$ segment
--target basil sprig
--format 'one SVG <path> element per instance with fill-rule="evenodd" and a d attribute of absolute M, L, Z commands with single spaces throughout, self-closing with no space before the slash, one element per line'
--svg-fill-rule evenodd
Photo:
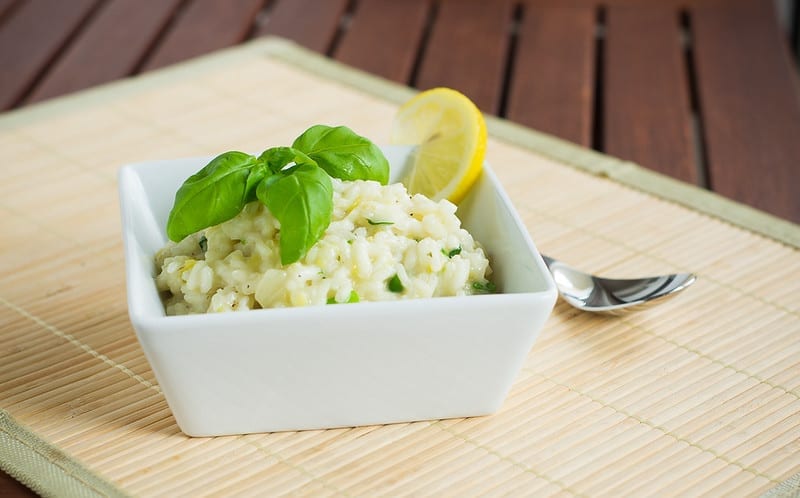
<path fill-rule="evenodd" d="M 265 204 L 280 223 L 280 248 L 282 265 L 290 264 L 302 258 L 324 233 L 330 223 L 333 210 L 333 191 L 331 177 L 347 180 L 374 180 L 384 184 L 388 183 L 389 165 L 381 150 L 370 141 L 344 126 L 335 127 L 316 125 L 308 129 L 295 140 L 291 147 L 274 147 L 266 150 L 258 157 L 236 151 L 226 152 L 214 158 L 206 166 L 186 180 L 176 193 L 175 200 L 167 222 L 167 236 L 176 242 L 198 231 L 228 220 L 239 214 L 247 203 L 257 200 Z"/>

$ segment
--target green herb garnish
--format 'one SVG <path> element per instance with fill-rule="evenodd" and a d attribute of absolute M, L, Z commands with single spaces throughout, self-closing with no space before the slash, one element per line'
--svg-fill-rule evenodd
<path fill-rule="evenodd" d="M 330 177 L 320 168 L 311 164 L 304 164 L 287 173 L 281 172 L 258 185 L 257 198 L 265 204 L 281 224 L 280 248 L 281 263 L 285 265 L 299 260 L 320 238 L 330 223 L 333 210 L 333 189 Z"/>
<path fill-rule="evenodd" d="M 351 291 L 351 292 L 348 299 L 345 303 L 338 303 L 335 299 L 335 297 L 331 297 L 327 299 L 327 304 L 339 304 L 356 303 L 360 302 L 360 298 L 356 291 Z"/>
<path fill-rule="evenodd" d="M 392 225 L 395 223 L 391 221 L 375 221 L 371 219 L 367 218 L 367 222 L 371 225 L 375 226 L 382 225 Z"/>
<path fill-rule="evenodd" d="M 398 275 L 394 274 L 387 282 L 387 286 L 388 290 L 394 293 L 402 293 L 405 289 Z"/>
<path fill-rule="evenodd" d="M 177 242 L 198 231 L 228 220 L 239 214 L 246 204 L 254 200 L 256 187 L 268 174 L 268 168 L 256 158 L 243 152 L 231 151 L 222 154 L 213 159 L 206 166 L 186 180 L 176 193 L 175 201 L 167 222 L 167 234 L 171 240 Z"/>
<path fill-rule="evenodd" d="M 442 249 L 442 253 L 449 258 L 451 258 L 461 253 L 463 248 L 459 245 L 458 247 L 450 250 L 449 251 L 443 248 Z"/>
<path fill-rule="evenodd" d="M 258 157 L 236 151 L 224 152 L 186 180 L 176 193 L 174 204 L 167 221 L 167 236 L 176 243 L 187 236 L 230 219 L 239 214 L 247 203 L 259 200 L 267 206 L 281 224 L 280 248 L 282 265 L 290 264 L 302 258 L 319 239 L 330 224 L 333 207 L 333 193 L 331 177 L 347 180 L 374 180 L 384 184 L 388 183 L 389 168 L 388 161 L 376 145 L 344 126 L 335 127 L 316 125 L 308 129 L 294 141 L 291 147 L 274 147 L 266 150 Z"/>
<path fill-rule="evenodd" d="M 483 293 L 492 293 L 496 292 L 496 286 L 492 281 L 488 281 L 484 283 L 478 282 L 472 282 L 472 288 L 477 291 Z"/>
<path fill-rule="evenodd" d="M 331 176 L 344 180 L 375 180 L 385 185 L 389 178 L 389 165 L 381 150 L 368 139 L 358 135 L 348 128 L 343 126 L 333 127 L 322 125 L 316 125 L 308 129 L 293 142 L 292 147 L 303 152 L 314 161 Z"/>

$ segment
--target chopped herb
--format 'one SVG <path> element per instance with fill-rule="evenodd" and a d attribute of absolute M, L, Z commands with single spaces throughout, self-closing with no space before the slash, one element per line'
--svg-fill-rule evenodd
<path fill-rule="evenodd" d="M 484 283 L 478 282 L 473 282 L 472 287 L 475 290 L 482 293 L 492 293 L 496 292 L 496 287 L 494 283 L 488 281 Z"/>
<path fill-rule="evenodd" d="M 367 222 L 371 225 L 390 225 L 394 224 L 394 222 L 388 221 L 375 221 L 371 219 L 367 218 Z"/>
<path fill-rule="evenodd" d="M 351 292 L 348 299 L 345 303 L 356 303 L 360 302 L 360 300 L 359 296 L 356 291 L 351 291 Z M 340 304 L 335 299 L 335 297 L 331 297 L 327 299 L 327 304 Z"/>
<path fill-rule="evenodd" d="M 387 286 L 388 290 L 394 293 L 402 293 L 405 289 L 398 275 L 394 274 L 387 282 Z"/>
<path fill-rule="evenodd" d="M 456 248 L 452 249 L 448 251 L 446 249 L 442 248 L 442 253 L 448 257 L 449 258 L 451 258 L 461 253 L 462 252 L 462 248 L 460 245 Z"/>
<path fill-rule="evenodd" d="M 204 254 L 207 250 L 207 239 L 205 235 L 203 235 L 199 240 L 199 247 Z"/>

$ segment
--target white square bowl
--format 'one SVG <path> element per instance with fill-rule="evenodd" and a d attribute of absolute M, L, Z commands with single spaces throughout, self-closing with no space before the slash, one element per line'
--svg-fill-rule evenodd
<path fill-rule="evenodd" d="M 204 315 L 166 316 L 155 282 L 154 254 L 166 243 L 165 225 L 176 191 L 183 181 L 206 164 L 209 157 L 137 163 L 120 168 L 119 180 L 129 313 L 140 343 L 181 430 L 192 437 L 342 427 L 484 415 L 493 413 L 500 407 L 556 300 L 557 291 L 550 275 L 502 187 L 488 166 L 457 212 L 464 225 L 485 248 L 494 271 L 491 278 L 499 290 L 496 294 L 261 310 Z M 399 178 L 412 149 L 406 147 L 384 147 L 384 151 L 392 167 L 392 180 Z"/>

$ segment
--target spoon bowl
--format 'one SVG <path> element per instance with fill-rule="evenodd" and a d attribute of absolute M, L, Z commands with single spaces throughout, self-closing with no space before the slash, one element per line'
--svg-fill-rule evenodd
<path fill-rule="evenodd" d="M 543 255 L 544 260 L 553 277 L 560 294 L 565 301 L 574 307 L 585 311 L 617 315 L 642 309 L 656 303 L 662 302 L 667 298 L 673 296 L 689 286 L 696 280 L 696 275 L 689 273 L 682 273 L 642 278 L 622 279 L 603 278 L 579 271 L 558 260 Z"/>

